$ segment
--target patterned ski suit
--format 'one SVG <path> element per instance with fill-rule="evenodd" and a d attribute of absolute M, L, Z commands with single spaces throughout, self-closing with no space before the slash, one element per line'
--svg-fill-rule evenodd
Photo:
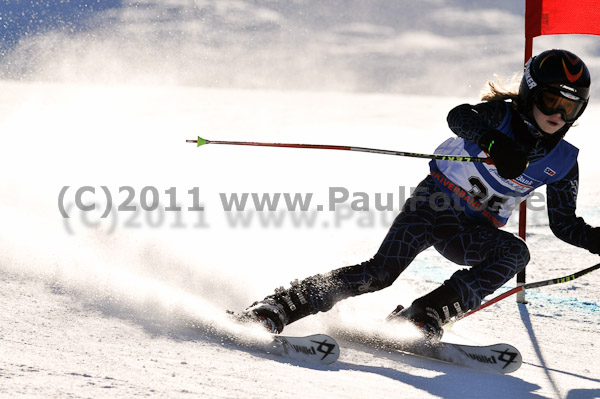
<path fill-rule="evenodd" d="M 526 243 L 515 235 L 500 229 L 506 222 L 512 210 L 535 189 L 543 185 L 547 185 L 547 202 L 550 228 L 557 237 L 575 246 L 591 249 L 594 245 L 590 232 L 592 228 L 575 215 L 578 180 L 577 149 L 563 140 L 550 144 L 536 137 L 534 129 L 514 110 L 511 102 L 492 101 L 473 105 L 464 104 L 453 109 L 448 116 L 449 127 L 458 136 L 448 140 L 439 146 L 435 153 L 482 157 L 487 156 L 477 145 L 483 133 L 495 128 L 515 140 L 528 154 L 529 165 L 522 175 L 510 181 L 499 176 L 494 166 L 481 163 L 434 161 L 430 162 L 430 174 L 421 182 L 398 215 L 374 257 L 363 263 L 338 269 L 324 275 L 317 275 L 295 283 L 284 295 L 285 301 L 297 303 L 297 311 L 290 313 L 290 323 L 311 313 L 329 310 L 337 302 L 345 298 L 379 290 L 391 285 L 420 252 L 432 246 L 442 255 L 453 262 L 469 267 L 457 271 L 446 281 L 458 294 L 466 310 L 478 307 L 484 297 L 494 292 L 528 264 L 530 256 Z"/>

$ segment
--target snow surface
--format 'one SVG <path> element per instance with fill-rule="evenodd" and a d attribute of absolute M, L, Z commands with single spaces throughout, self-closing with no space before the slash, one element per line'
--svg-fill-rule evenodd
<path fill-rule="evenodd" d="M 315 227 L 265 227 L 256 221 L 244 228 L 230 226 L 217 193 L 245 192 L 312 192 L 324 204 L 328 187 L 347 187 L 352 191 L 395 193 L 400 185 L 414 186 L 428 171 L 424 160 L 330 151 L 248 148 L 211 145 L 199 148 L 183 142 L 199 133 L 213 138 L 278 140 L 286 142 L 334 142 L 426 152 L 450 133 L 443 127 L 445 111 L 460 99 L 370 95 L 291 93 L 168 88 L 115 88 L 2 83 L 6 98 L 21 98 L 19 107 L 3 103 L 2 131 L 21 132 L 4 138 L 2 161 L 6 176 L 2 181 L 2 307 L 0 327 L 2 346 L 0 389 L 5 396 L 74 397 L 154 396 L 257 397 L 356 397 L 399 394 L 408 397 L 536 397 L 591 398 L 600 395 L 600 362 L 596 355 L 600 308 L 597 301 L 598 277 L 592 274 L 570 283 L 535 290 L 528 297 L 532 303 L 518 307 L 511 298 L 456 324 L 446 336 L 458 342 L 485 344 L 506 341 L 521 349 L 526 363 L 511 376 L 498 376 L 355 346 L 343 347 L 340 361 L 327 368 L 289 362 L 238 347 L 227 338 L 235 328 L 223 320 L 222 309 L 240 309 L 294 279 L 362 261 L 373 255 L 393 216 L 380 212 L 371 225 L 345 213 L 337 228 L 334 214 L 324 211 Z M 183 211 L 183 227 L 173 227 L 173 218 L 153 228 L 146 222 L 149 213 L 139 211 L 138 227 L 128 227 L 129 216 L 121 211 L 102 221 L 98 214 L 85 220 L 70 202 L 71 219 L 62 219 L 56 203 L 60 189 L 64 186 L 108 186 L 116 196 L 120 186 L 131 185 L 139 193 L 144 186 L 176 187 L 183 204 L 190 203 L 186 190 L 199 186 L 208 227 L 194 228 L 195 214 Z M 285 330 L 295 335 L 326 331 L 331 324 L 374 325 L 399 303 L 407 303 L 441 283 L 456 267 L 431 250 L 422 254 L 390 289 L 345 301 L 331 312 L 303 320 Z M 597 262 L 597 257 L 554 240 L 542 216 L 532 213 L 528 241 L 534 256 L 528 270 L 529 282 L 566 275 Z M 589 117 L 572 134 L 581 147 L 582 179 L 579 214 L 593 224 L 600 224 L 592 182 L 599 176 L 593 162 L 593 127 L 598 106 L 590 106 Z M 102 106 L 104 117 L 91 107 L 80 107 L 90 99 Z M 202 326 L 197 332 L 187 327 L 191 320 Z M 419 125 L 404 121 L 410 115 L 420 121 Z M 96 196 L 88 195 L 83 202 L 93 201 Z"/>
<path fill-rule="evenodd" d="M 477 101 L 477 91 L 461 98 L 377 92 L 381 80 L 374 79 L 363 93 L 354 72 L 365 66 L 340 70 L 339 80 L 333 80 L 340 58 L 328 68 L 321 88 L 314 80 L 301 91 L 293 85 L 293 74 L 259 76 L 253 89 L 240 83 L 261 65 L 253 58 L 248 75 L 241 72 L 224 84 L 205 84 L 176 50 L 169 55 L 178 61 L 170 72 L 168 62 L 151 64 L 145 77 L 107 38 L 106 20 L 121 34 L 135 33 L 121 44 L 126 49 L 137 48 L 148 29 L 154 39 L 155 8 L 175 10 L 184 3 L 171 1 L 140 10 L 125 7 L 97 14 L 102 27 L 65 38 L 54 31 L 19 40 L 6 58 L 14 68 L 0 83 L 1 171 L 0 243 L 0 397 L 279 397 L 537 398 L 600 398 L 600 364 L 597 341 L 600 323 L 599 276 L 593 273 L 575 281 L 529 291 L 527 305 L 517 305 L 512 297 L 453 325 L 445 334 L 449 341 L 479 344 L 509 342 L 521 350 L 525 363 L 515 374 L 500 376 L 344 343 L 339 361 L 329 367 L 293 362 L 247 349 L 244 342 L 266 339 L 264 332 L 243 330 L 228 321 L 223 309 L 241 309 L 293 280 L 366 260 L 375 253 L 406 193 L 428 173 L 426 160 L 349 152 L 208 145 L 200 148 L 184 142 L 197 136 L 213 139 L 339 144 L 429 153 L 451 133 L 444 122 L 448 110 L 460 103 Z M 375 327 L 399 303 L 406 304 L 437 286 L 458 268 L 430 249 L 419 256 L 393 286 L 386 290 L 346 300 L 329 312 L 301 320 L 285 329 L 290 335 L 326 332 L 334 326 Z M 551 235 L 544 210 L 529 212 L 527 241 L 532 253 L 528 282 L 563 276 L 598 263 L 598 257 L 563 243 Z M 595 156 L 600 107 L 593 102 L 568 140 L 579 147 L 581 175 L 578 214 L 595 227 L 600 225 L 597 181 L 600 175 Z M 219 193 L 314 193 L 309 212 L 258 212 L 242 214 L 225 211 Z M 360 25 L 359 17 L 345 22 L 346 53 L 360 54 L 375 37 L 386 37 L 372 62 L 385 70 L 390 64 L 377 58 L 394 47 L 393 37 L 431 38 L 432 33 L 403 33 L 371 12 Z M 241 15 L 252 15 L 265 23 L 256 29 L 264 33 L 273 25 L 289 27 L 297 10 L 264 9 L 267 2 L 223 1 L 214 15 L 231 17 L 219 44 L 228 50 L 240 27 Z M 304 50 L 337 52 L 342 44 L 326 18 L 311 25 L 320 40 Z M 135 191 L 135 212 L 113 210 L 102 219 L 107 201 L 102 185 L 111 193 L 113 206 L 122 205 L 129 189 Z M 327 211 L 330 188 L 345 188 L 352 196 L 338 212 Z M 512 11 L 491 8 L 465 15 L 472 26 Z M 371 211 L 349 211 L 353 192 L 369 194 Z M 209 60 L 207 71 L 217 77 L 219 64 L 229 73 L 236 57 Z M 393 196 L 394 211 L 374 211 L 376 194 Z M 97 191 L 83 193 L 82 205 L 97 204 L 91 212 L 77 210 L 75 190 L 88 185 Z M 158 211 L 142 211 L 142 191 L 150 202 L 154 186 L 161 202 Z M 46 49 L 33 66 L 26 63 L 29 49 Z M 168 212 L 171 186 L 182 210 Z M 595 59 L 588 37 L 575 45 Z M 190 211 L 195 187 L 204 212 Z M 483 61 L 476 69 L 510 74 Z M 499 35 L 503 24 L 497 23 L 492 31 L 477 37 L 481 44 L 489 34 Z M 446 14 L 461 18 L 460 6 L 442 8 Z M 171 78 L 189 70 L 190 81 Z M 505 229 L 516 233 L 516 216 Z M 268 76 L 282 79 L 273 86 L 266 84 Z M 304 73 L 298 87 L 316 75 Z M 61 204 L 71 218 L 60 215 Z M 499 293 L 515 286 L 512 280 Z"/>

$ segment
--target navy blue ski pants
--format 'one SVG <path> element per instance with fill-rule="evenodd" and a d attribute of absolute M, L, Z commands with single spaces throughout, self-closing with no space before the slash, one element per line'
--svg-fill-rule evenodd
<path fill-rule="evenodd" d="M 348 297 L 379 290 L 390 286 L 409 265 L 420 252 L 432 246 L 444 257 L 458 264 L 468 266 L 455 272 L 447 281 L 459 294 L 465 309 L 474 309 L 479 306 L 483 298 L 495 291 L 514 276 L 518 272 L 524 269 L 530 258 L 528 248 L 523 240 L 511 233 L 501 230 L 486 222 L 479 222 L 469 219 L 460 207 L 448 206 L 448 197 L 444 198 L 432 177 L 429 176 L 421 182 L 398 215 L 374 257 L 363 263 L 334 270 L 328 277 L 343 282 L 329 290 L 318 289 L 313 284 L 310 297 L 314 311 L 325 311 L 330 309 L 335 302 Z"/>

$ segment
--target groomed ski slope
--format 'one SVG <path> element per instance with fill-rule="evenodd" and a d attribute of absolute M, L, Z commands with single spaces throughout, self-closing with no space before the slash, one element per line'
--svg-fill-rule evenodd
<path fill-rule="evenodd" d="M 453 105 L 477 99 L 318 92 L 252 91 L 163 86 L 121 86 L 0 82 L 1 155 L 0 260 L 0 397 L 79 398 L 91 397 L 330 398 L 396 397 L 425 398 L 555 398 L 584 399 L 600 397 L 600 362 L 598 354 L 600 276 L 594 273 L 572 282 L 528 292 L 529 305 L 517 305 L 511 297 L 454 325 L 445 335 L 449 341 L 478 344 L 508 342 L 522 350 L 523 368 L 508 376 L 493 375 L 404 355 L 351 345 L 343 347 L 339 361 L 328 367 L 286 362 L 279 358 L 246 350 L 231 339 L 246 339 L 223 316 L 224 309 L 240 309 L 294 279 L 360 262 L 373 255 L 398 209 L 400 193 L 416 185 L 428 172 L 427 161 L 397 157 L 332 151 L 207 146 L 198 148 L 184 141 L 198 135 L 214 139 L 340 144 L 428 153 L 451 134 L 445 125 L 445 114 Z M 374 326 L 399 303 L 406 304 L 435 287 L 457 268 L 432 250 L 422 253 L 390 289 L 344 301 L 330 312 L 305 319 L 285 329 L 290 335 L 326 332 L 331 325 Z M 548 229 L 544 210 L 529 214 L 528 241 L 532 254 L 527 281 L 560 277 L 599 262 L 598 257 L 556 240 Z M 325 205 L 311 226 L 293 224 L 299 213 L 281 212 L 281 219 L 259 219 L 269 212 L 256 212 L 244 227 L 234 213 L 224 211 L 219 193 L 313 193 L 313 207 Z M 598 206 L 597 126 L 599 106 L 593 103 L 567 138 L 580 148 L 581 175 L 578 214 L 592 225 L 600 225 Z M 372 212 L 328 211 L 328 193 L 333 186 L 367 194 Z M 144 211 L 140 200 L 143 187 L 156 187 L 162 209 L 170 205 L 166 191 L 174 186 L 182 211 Z M 129 186 L 135 191 L 134 212 L 114 210 L 101 219 L 107 201 L 102 185 L 112 194 L 116 208 L 129 194 L 118 187 Z M 375 193 L 393 194 L 394 211 L 374 212 Z M 82 194 L 82 205 L 97 204 L 95 211 L 79 211 L 74 199 L 77 188 L 96 187 Z M 202 215 L 190 210 L 194 186 L 205 209 Z M 58 194 L 68 185 L 63 204 L 70 218 L 61 217 Z M 516 218 L 505 228 L 516 232 Z"/>
<path fill-rule="evenodd" d="M 513 375 L 499 376 L 353 345 L 344 346 L 339 362 L 327 368 L 295 363 L 245 349 L 238 344 L 266 337 L 260 331 L 245 334 L 225 320 L 224 309 L 241 309 L 291 281 L 371 258 L 408 193 L 427 174 L 427 161 L 379 155 L 329 151 L 209 146 L 198 148 L 184 142 L 194 138 L 348 145 L 428 153 L 451 134 L 444 120 L 449 109 L 463 102 L 475 102 L 486 79 L 518 72 L 522 67 L 524 3 L 461 0 L 406 2 L 337 0 L 325 2 L 319 0 L 115 1 L 83 0 L 79 2 L 6 2 L 0 9 L 0 194 L 0 397 L 33 398 L 143 397 L 164 398 L 357 398 L 372 397 L 443 398 L 549 398 L 586 399 L 600 397 L 600 363 L 598 352 L 600 273 L 528 293 L 529 305 L 519 307 L 511 297 L 455 325 L 445 336 L 450 341 L 478 344 L 508 342 L 520 348 L 526 363 Z M 330 312 L 305 319 L 285 330 L 292 335 L 325 332 L 331 327 L 374 328 L 399 303 L 406 304 L 437 286 L 457 268 L 433 251 L 424 252 L 389 290 L 344 301 Z M 544 209 L 529 212 L 528 241 L 532 254 L 528 282 L 563 276 L 597 263 L 598 257 L 560 242 L 550 234 Z M 592 88 L 592 104 L 567 138 L 580 148 L 581 175 L 578 214 L 598 227 L 598 89 Z M 534 39 L 534 53 L 550 47 L 566 47 L 585 58 L 593 77 L 598 75 L 597 36 L 548 36 Z M 253 193 L 263 207 L 280 193 L 278 212 L 226 212 L 234 195 L 248 195 L 250 207 Z M 285 197 L 306 199 L 313 196 L 308 211 L 285 212 Z M 331 212 L 328 206 L 346 193 L 348 197 Z M 516 218 L 505 228 L 517 232 Z"/>

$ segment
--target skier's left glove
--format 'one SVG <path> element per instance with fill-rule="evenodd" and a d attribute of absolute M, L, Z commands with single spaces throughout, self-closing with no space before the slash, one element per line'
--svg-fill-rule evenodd
<path fill-rule="evenodd" d="M 596 254 L 600 254 L 600 227 L 594 227 L 596 228 L 591 228 L 591 229 L 588 235 L 588 250 L 592 253 Z"/>

